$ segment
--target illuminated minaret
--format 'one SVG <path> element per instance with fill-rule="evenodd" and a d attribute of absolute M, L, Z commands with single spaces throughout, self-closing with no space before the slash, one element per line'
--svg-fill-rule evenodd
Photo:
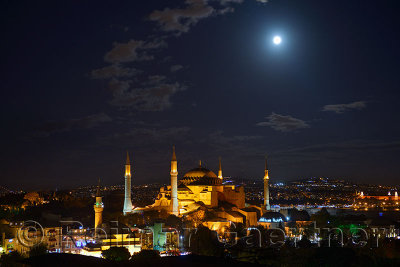
<path fill-rule="evenodd" d="M 177 177 L 178 173 L 177 168 L 177 161 L 175 151 L 175 146 L 173 146 L 173 152 L 171 162 L 171 169 L 170 173 L 171 177 L 171 210 L 173 215 L 178 216 L 179 214 L 179 207 L 177 193 Z"/>
<path fill-rule="evenodd" d="M 266 209 L 266 210 L 270 210 L 269 195 L 269 177 L 268 173 L 267 156 L 265 159 L 265 167 L 264 184 L 264 205 Z"/>
<path fill-rule="evenodd" d="M 94 205 L 95 217 L 95 222 L 94 226 L 95 230 L 95 232 L 97 228 L 101 227 L 102 223 L 102 213 L 104 206 L 102 201 L 102 197 L 100 193 L 100 178 L 99 180 L 96 195 L 96 201 Z"/>
<path fill-rule="evenodd" d="M 221 157 L 219 157 L 219 165 L 218 178 L 222 180 L 223 178 L 222 172 Z"/>
<path fill-rule="evenodd" d="M 129 157 L 129 155 L 127 151 L 127 156 L 125 168 L 125 196 L 123 212 L 125 216 L 128 213 L 132 212 L 133 208 L 131 200 L 131 167 Z"/>

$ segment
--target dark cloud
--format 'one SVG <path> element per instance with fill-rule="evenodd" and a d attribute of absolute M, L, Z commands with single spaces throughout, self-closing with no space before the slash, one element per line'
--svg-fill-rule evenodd
<path fill-rule="evenodd" d="M 153 125 L 151 126 L 146 123 L 136 125 L 134 129 L 129 130 L 125 132 L 116 133 L 112 135 L 104 137 L 98 139 L 99 145 L 108 145 L 113 147 L 117 146 L 126 147 L 140 147 L 140 149 L 147 146 L 152 147 L 156 144 L 159 145 L 163 144 L 167 146 L 181 142 L 183 138 L 187 138 L 191 131 L 190 127 L 183 126 L 179 127 L 162 127 L 159 125 Z M 144 154 L 140 157 L 144 157 L 146 153 L 142 153 Z"/>
<path fill-rule="evenodd" d="M 178 64 L 179 65 L 172 65 L 170 68 L 170 70 L 171 72 L 175 72 L 180 70 L 184 67 L 183 66 Z"/>
<path fill-rule="evenodd" d="M 46 137 L 52 134 L 59 132 L 64 132 L 69 131 L 75 129 L 87 129 L 92 128 L 99 125 L 99 124 L 112 121 L 112 118 L 104 113 L 100 113 L 81 118 L 62 121 L 50 121 L 39 127 L 34 135 L 37 136 Z"/>
<path fill-rule="evenodd" d="M 365 108 L 366 106 L 366 102 L 364 101 L 358 101 L 354 102 L 346 104 L 340 104 L 326 105 L 323 107 L 323 111 L 329 111 L 334 112 L 338 114 L 343 113 L 347 111 L 354 110 L 360 110 Z"/>
<path fill-rule="evenodd" d="M 125 68 L 121 66 L 118 64 L 115 64 L 108 66 L 98 69 L 93 70 L 91 73 L 92 78 L 97 79 L 107 79 L 115 77 L 130 77 L 140 73 L 140 71 L 134 68 Z"/>
<path fill-rule="evenodd" d="M 118 43 L 116 42 L 112 45 L 114 46 L 104 57 L 104 61 L 111 63 L 120 63 L 136 61 L 153 60 L 154 56 L 147 53 L 148 50 L 155 49 L 166 46 L 167 44 L 163 40 L 159 41 L 146 42 L 141 40 L 131 40 L 126 43 Z"/>
<path fill-rule="evenodd" d="M 219 0 L 219 2 L 223 5 L 229 4 L 232 3 L 242 3 L 245 1 L 243 0 Z"/>
<path fill-rule="evenodd" d="M 218 14 L 223 15 L 227 13 L 233 13 L 235 11 L 233 7 L 226 7 L 222 9 L 220 9 L 216 12 L 218 12 Z"/>
<path fill-rule="evenodd" d="M 333 143 L 319 144 L 292 149 L 287 152 L 311 152 L 331 150 L 338 150 L 347 151 L 351 150 L 354 151 L 358 150 L 359 151 L 363 151 L 367 149 L 400 149 L 400 141 L 386 142 L 382 141 L 370 140 L 350 140 L 352 141 Z"/>
<path fill-rule="evenodd" d="M 304 121 L 300 119 L 295 118 L 289 115 L 282 115 L 274 113 L 273 113 L 265 118 L 268 120 L 264 122 L 260 122 L 255 125 L 260 126 L 268 126 L 274 129 L 275 130 L 285 132 L 293 131 L 299 129 L 305 128 L 309 128 L 309 125 Z"/>
<path fill-rule="evenodd" d="M 219 0 L 219 2 L 223 5 L 225 5 L 231 3 L 242 3 L 245 1 L 243 0 Z M 264 4 L 269 2 L 269 0 L 256 0 L 257 2 L 264 3 Z"/>
<path fill-rule="evenodd" d="M 110 80 L 109 85 L 109 89 L 115 98 L 116 97 L 122 95 L 128 91 L 130 87 L 131 81 L 129 80 L 124 80 L 124 81 L 113 78 L 113 79 Z"/>
<path fill-rule="evenodd" d="M 376 140 L 350 140 L 350 141 L 319 144 L 294 148 L 275 152 L 273 155 L 277 160 L 277 162 L 282 162 L 282 164 L 286 164 L 289 162 L 310 162 L 314 161 L 316 162 L 335 160 L 343 163 L 344 160 L 362 157 L 369 154 L 374 155 L 381 153 L 387 154 L 390 151 L 400 150 L 400 142 L 396 141 L 388 142 Z M 351 159 L 349 162 L 353 162 Z"/>
<path fill-rule="evenodd" d="M 146 84 L 150 84 L 151 85 L 155 84 L 159 84 L 164 81 L 165 81 L 166 77 L 167 76 L 159 75 L 150 75 L 152 76 L 148 76 L 148 81 L 144 83 Z"/>
<path fill-rule="evenodd" d="M 180 91 L 185 90 L 184 86 L 177 82 L 175 83 L 164 83 L 156 84 L 152 86 L 141 88 L 135 88 L 129 91 L 122 94 L 116 95 L 111 102 L 114 105 L 122 107 L 130 107 L 137 110 L 142 111 L 161 111 L 167 109 L 172 105 L 170 99 L 174 94 Z"/>
<path fill-rule="evenodd" d="M 262 138 L 262 136 L 246 135 L 241 135 L 227 136 L 223 134 L 223 131 L 218 131 L 211 133 L 209 136 L 210 140 L 216 143 L 224 145 L 240 142 L 246 142 L 256 140 L 258 140 Z"/>
<path fill-rule="evenodd" d="M 247 159 L 261 156 L 265 154 L 265 151 L 262 145 L 260 145 L 260 141 L 264 137 L 256 135 L 228 135 L 222 131 L 218 130 L 211 133 L 205 138 L 200 141 L 204 150 L 205 147 L 214 152 L 210 154 L 217 153 L 223 155 L 230 158 L 235 158 L 240 161 L 241 156 Z"/>
<path fill-rule="evenodd" d="M 114 135 L 113 138 L 117 138 L 117 139 L 121 138 L 125 139 L 126 138 L 130 139 L 133 138 L 136 140 L 140 140 L 142 144 L 143 140 L 160 142 L 163 141 L 169 141 L 170 139 L 175 137 L 180 138 L 190 132 L 190 127 L 171 127 L 169 128 L 140 128 L 134 129 L 128 132 Z"/>

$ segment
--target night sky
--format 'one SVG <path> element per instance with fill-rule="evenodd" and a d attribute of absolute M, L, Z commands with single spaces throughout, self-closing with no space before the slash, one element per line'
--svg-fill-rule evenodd
<path fill-rule="evenodd" d="M 133 160 L 133 185 L 154 182 L 169 182 L 169 168 L 172 145 L 176 145 L 179 175 L 197 165 L 200 158 L 206 168 L 216 170 L 221 155 L 224 175 L 261 180 L 264 173 L 264 156 L 268 153 L 271 183 L 309 177 L 343 178 L 362 183 L 396 184 L 399 178 L 400 126 L 399 88 L 400 80 L 400 4 L 398 0 L 346 0 L 332 1 L 310 0 L 209 0 L 159 1 L 1 1 L 1 132 L 0 169 L 1 185 L 14 189 L 60 189 L 96 184 L 99 177 L 104 185 L 123 184 L 124 162 L 127 149 Z M 276 46 L 272 41 L 275 35 L 281 36 L 283 42 Z"/>

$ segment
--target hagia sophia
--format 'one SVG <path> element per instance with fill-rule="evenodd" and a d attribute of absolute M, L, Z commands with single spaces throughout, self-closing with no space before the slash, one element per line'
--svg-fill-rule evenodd
<path fill-rule="evenodd" d="M 128 153 L 125 168 L 125 197 L 123 211 L 125 215 L 131 213 L 139 213 L 148 210 L 164 210 L 176 216 L 184 216 L 200 209 L 212 210 L 218 217 L 214 219 L 204 223 L 208 226 L 220 227 L 230 222 L 238 223 L 242 223 L 247 226 L 254 226 L 259 224 L 259 220 L 264 223 L 274 223 L 283 222 L 283 215 L 270 209 L 269 198 L 269 179 L 267 161 L 265 161 L 264 178 L 264 205 L 260 206 L 245 204 L 245 192 L 243 186 L 224 184 L 221 159 L 219 159 L 219 164 L 218 175 L 212 171 L 203 167 L 200 160 L 199 165 L 185 173 L 178 180 L 178 163 L 175 150 L 173 146 L 170 174 L 171 180 L 170 185 L 161 188 L 153 204 L 143 207 L 133 207 L 131 200 L 131 166 Z"/>

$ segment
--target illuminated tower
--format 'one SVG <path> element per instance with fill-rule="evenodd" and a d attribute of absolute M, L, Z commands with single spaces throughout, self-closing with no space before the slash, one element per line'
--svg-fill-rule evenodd
<path fill-rule="evenodd" d="M 132 212 L 133 208 L 131 200 L 131 168 L 129 157 L 129 155 L 127 151 L 127 156 L 125 168 L 125 195 L 123 212 L 125 216 L 128 213 Z"/>
<path fill-rule="evenodd" d="M 266 210 L 270 210 L 269 195 L 269 178 L 268 171 L 267 160 L 267 156 L 265 159 L 265 167 L 264 184 L 264 205 L 266 209 Z"/>
<path fill-rule="evenodd" d="M 221 158 L 220 156 L 219 158 L 219 166 L 218 177 L 219 179 L 223 179 L 222 171 Z"/>
<path fill-rule="evenodd" d="M 173 152 L 171 162 L 171 169 L 170 173 L 171 177 L 171 210 L 173 215 L 178 216 L 179 214 L 179 207 L 177 193 L 177 177 L 178 173 L 177 168 L 177 161 L 175 151 L 175 146 L 173 146 Z"/>
<path fill-rule="evenodd" d="M 94 226 L 95 230 L 95 232 L 97 228 L 101 227 L 102 223 L 102 213 L 104 206 L 102 201 L 102 197 L 100 193 L 100 178 L 99 180 L 96 195 L 96 201 L 94 205 L 95 217 L 95 222 Z"/>

